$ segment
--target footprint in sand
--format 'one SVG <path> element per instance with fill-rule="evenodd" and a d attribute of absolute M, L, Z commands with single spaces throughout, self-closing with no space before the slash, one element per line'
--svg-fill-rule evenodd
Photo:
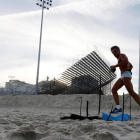
<path fill-rule="evenodd" d="M 34 131 L 30 131 L 28 132 L 14 132 L 10 135 L 9 140 L 37 140 L 37 135 Z"/>
<path fill-rule="evenodd" d="M 100 140 L 98 139 L 105 140 L 117 140 L 119 139 L 115 137 L 112 133 L 108 132 L 97 132 L 93 134 L 92 137 L 93 138 L 96 140 Z"/>
<path fill-rule="evenodd" d="M 47 131 L 47 132 L 43 134 L 39 133 L 37 133 L 34 131 L 16 131 L 18 132 L 14 132 L 9 135 L 9 140 L 38 140 L 43 138 L 46 137 L 50 136 L 51 132 L 49 131 Z"/>
<path fill-rule="evenodd" d="M 0 124 L 4 124 L 5 125 L 10 123 L 8 121 L 4 119 L 0 119 Z"/>

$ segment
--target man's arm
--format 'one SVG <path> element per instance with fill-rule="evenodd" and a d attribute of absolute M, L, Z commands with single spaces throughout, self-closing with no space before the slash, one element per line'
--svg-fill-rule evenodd
<path fill-rule="evenodd" d="M 116 67 L 120 67 L 128 63 L 128 59 L 125 54 L 121 54 L 120 59 L 123 61 L 121 62 L 116 65 L 114 65 L 110 67 L 111 69 L 112 70 L 116 68 Z"/>
<path fill-rule="evenodd" d="M 122 66 L 127 64 L 128 63 L 128 59 L 125 54 L 121 54 L 120 59 L 123 61 L 114 66 L 117 67 L 122 67 Z"/>

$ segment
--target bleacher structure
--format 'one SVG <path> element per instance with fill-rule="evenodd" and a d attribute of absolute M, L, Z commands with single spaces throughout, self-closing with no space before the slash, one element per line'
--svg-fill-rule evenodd
<path fill-rule="evenodd" d="M 97 48 L 95 47 L 94 51 L 91 52 L 91 53 L 84 57 L 76 63 L 69 68 L 64 71 L 59 79 L 56 79 L 59 81 L 65 84 L 69 87 L 65 92 L 66 95 L 66 93 L 71 94 L 99 94 L 99 93 L 101 89 L 102 94 L 110 94 L 111 88 L 111 82 L 116 78 L 116 74 L 111 71 L 110 69 L 110 65 L 109 63 Z M 57 84 L 56 85 L 57 87 Z"/>
<path fill-rule="evenodd" d="M 89 54 L 81 59 L 70 67 L 65 70 L 58 79 L 55 79 L 51 81 L 46 81 L 46 86 L 49 92 L 46 92 L 47 95 L 47 93 L 50 94 L 100 94 L 98 93 L 105 94 L 111 94 L 111 89 L 113 81 L 116 77 L 116 74 L 111 71 L 110 69 L 110 65 L 109 63 L 97 48 L 95 47 L 94 51 L 93 51 Z"/>

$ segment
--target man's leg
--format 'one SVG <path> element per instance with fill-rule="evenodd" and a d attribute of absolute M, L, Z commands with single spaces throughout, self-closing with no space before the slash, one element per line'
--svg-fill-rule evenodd
<path fill-rule="evenodd" d="M 140 106 L 140 97 L 134 92 L 132 83 L 131 82 L 131 78 L 129 78 L 125 77 L 124 79 L 123 77 L 123 82 L 127 90 L 131 96 L 132 96 L 139 106 Z"/>
<path fill-rule="evenodd" d="M 116 105 L 120 105 L 119 98 L 117 91 L 124 85 L 122 80 L 120 79 L 118 79 L 116 83 L 114 85 L 112 89 L 113 96 L 115 101 Z"/>

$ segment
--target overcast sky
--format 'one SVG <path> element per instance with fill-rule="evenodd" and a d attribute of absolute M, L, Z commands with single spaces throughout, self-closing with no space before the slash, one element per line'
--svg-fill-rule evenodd
<path fill-rule="evenodd" d="M 121 48 L 121 52 L 126 54 L 133 65 L 133 82 L 135 91 L 138 92 L 138 82 L 139 60 L 139 50 L 140 12 L 140 0 L 77 0 L 53 0 L 53 6 L 49 11 L 45 10 L 44 15 L 42 42 L 40 66 L 40 71 L 39 82 L 47 77 L 45 76 L 55 77 L 67 67 L 71 65 L 76 61 L 90 52 L 94 50 L 94 46 L 97 46 L 98 48 L 111 64 L 114 65 L 118 62 L 110 52 L 110 46 L 117 45 Z M 36 6 L 36 0 L 25 0 L 21 1 L 17 0 L 11 0 L 9 1 L 1 1 L 0 18 L 0 86 L 4 86 L 9 79 L 8 76 L 15 76 L 15 79 L 29 83 L 35 84 L 36 80 L 37 63 L 38 55 L 39 41 L 41 17 L 41 8 Z M 126 92 L 125 88 L 122 88 L 119 93 Z M 118 79 L 121 73 L 117 70 Z"/>

